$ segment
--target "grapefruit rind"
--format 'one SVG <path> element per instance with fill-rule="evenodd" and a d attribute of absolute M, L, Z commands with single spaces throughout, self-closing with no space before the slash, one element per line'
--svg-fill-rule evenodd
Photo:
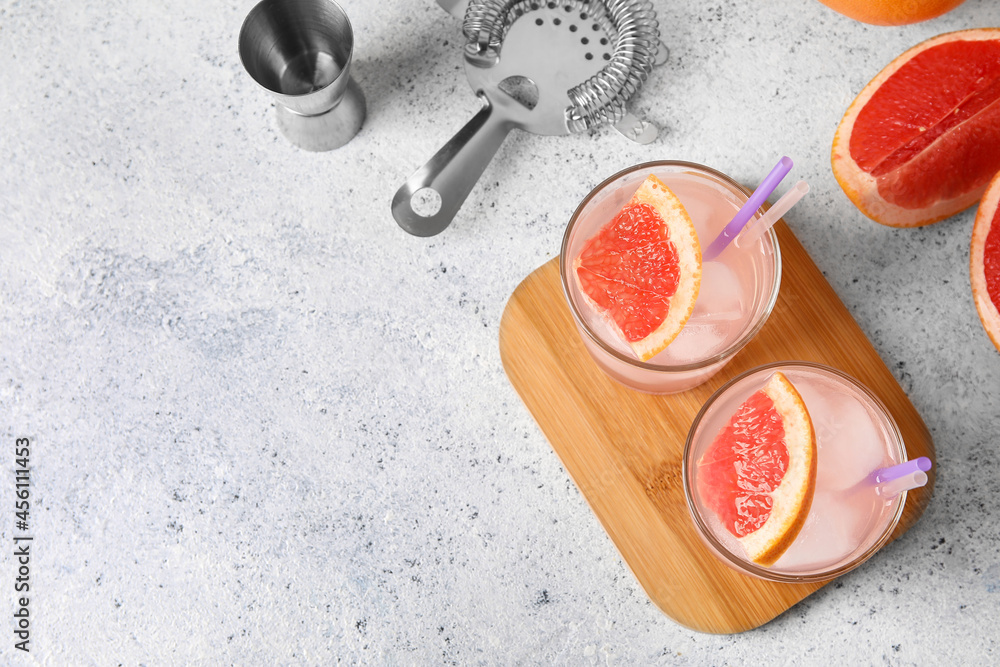
<path fill-rule="evenodd" d="M 858 116 L 881 86 L 909 61 L 920 53 L 944 43 L 961 40 L 970 41 L 987 41 L 1000 40 L 1000 28 L 980 28 L 944 33 L 914 46 L 896 58 L 863 88 L 844 114 L 834 137 L 831 158 L 834 176 L 847 196 L 863 214 L 884 225 L 895 227 L 915 227 L 928 225 L 952 216 L 975 204 L 982 196 L 985 186 L 977 188 L 952 198 L 940 200 L 931 206 L 914 209 L 905 208 L 887 201 L 879 194 L 877 180 L 857 164 L 850 153 L 850 141 Z"/>
<path fill-rule="evenodd" d="M 772 502 L 771 513 L 767 520 L 758 530 L 738 539 L 751 561 L 768 567 L 781 557 L 799 534 L 809 513 L 815 490 L 817 470 L 817 450 L 814 429 L 806 406 L 799 393 L 785 375 L 778 371 L 772 375 L 763 390 L 772 401 L 776 410 L 782 419 L 789 458 L 788 467 L 779 485 L 771 494 Z"/>
<path fill-rule="evenodd" d="M 986 332 L 994 346 L 1000 351 L 1000 313 L 988 294 L 985 270 L 984 253 L 987 236 L 993 224 L 1000 201 L 1000 173 L 998 173 L 991 182 L 981 200 L 974 223 L 970 246 L 970 279 L 973 298 L 979 317 Z"/>
<path fill-rule="evenodd" d="M 640 361 L 648 361 L 662 351 L 676 338 L 692 315 L 701 284 L 702 264 L 701 250 L 696 229 L 687 211 L 677 196 L 655 175 L 650 174 L 643 182 L 622 209 L 638 204 L 647 204 L 656 211 L 667 227 L 669 240 L 676 250 L 680 275 L 675 293 L 670 297 L 667 315 L 663 322 L 643 339 L 628 343 Z M 579 290 L 590 306 L 598 312 L 603 311 L 587 294 L 579 283 L 578 270 L 581 263 L 578 257 L 573 263 L 573 275 L 577 278 Z M 619 332 L 623 341 L 628 342 L 614 321 L 609 319 L 612 328 Z"/>

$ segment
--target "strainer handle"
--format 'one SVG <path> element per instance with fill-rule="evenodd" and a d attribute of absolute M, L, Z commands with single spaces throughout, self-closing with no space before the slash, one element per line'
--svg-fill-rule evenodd
<path fill-rule="evenodd" d="M 421 168 L 414 173 L 395 194 L 392 203 L 393 217 L 404 230 L 416 236 L 433 236 L 443 231 L 451 222 L 513 126 L 483 97 L 485 106 Z M 440 198 L 440 208 L 431 215 L 421 215 L 413 209 L 413 195 L 427 189 L 435 191 Z"/>

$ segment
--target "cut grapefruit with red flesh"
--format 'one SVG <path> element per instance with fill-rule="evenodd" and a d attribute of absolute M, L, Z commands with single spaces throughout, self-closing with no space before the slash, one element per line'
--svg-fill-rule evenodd
<path fill-rule="evenodd" d="M 978 202 L 993 175 L 1000 170 L 1000 28 L 981 28 L 943 34 L 917 45 L 896 58 L 865 87 L 844 114 L 833 141 L 832 164 L 834 175 L 848 197 L 864 214 L 882 224 L 899 227 L 923 226 L 949 217 Z"/>
<path fill-rule="evenodd" d="M 973 228 L 970 250 L 970 274 L 973 297 L 981 322 L 994 345 L 1000 352 L 1000 172 L 994 178 L 984 194 L 979 206 Z"/>
<path fill-rule="evenodd" d="M 761 565 L 771 565 L 786 551 L 802 528 L 811 506 L 816 481 L 817 451 L 813 426 L 807 409 L 800 395 L 785 375 L 778 371 L 773 374 L 764 387 L 745 400 L 718 434 L 699 461 L 699 487 L 702 500 L 744 548 L 749 559 Z"/>
<path fill-rule="evenodd" d="M 695 228 L 684 206 L 672 191 L 654 175 L 650 174 L 616 216 L 587 241 L 573 264 L 573 271 L 580 289 L 592 307 L 607 318 L 640 360 L 647 361 L 667 347 L 681 331 L 692 313 L 701 283 L 701 252 Z"/>

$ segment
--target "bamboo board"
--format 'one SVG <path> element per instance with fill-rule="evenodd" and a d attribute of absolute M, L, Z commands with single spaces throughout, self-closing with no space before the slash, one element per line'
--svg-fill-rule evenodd
<path fill-rule="evenodd" d="M 683 446 L 694 415 L 717 388 L 737 374 L 765 363 L 790 360 L 814 361 L 840 369 L 867 385 L 887 405 L 903 436 L 909 456 L 935 458 L 932 440 L 918 412 L 790 229 L 781 220 L 776 227 L 782 255 L 782 282 L 776 306 L 763 329 L 725 368 L 705 384 L 680 394 L 657 396 L 632 391 L 609 379 L 592 361 L 581 342 L 562 291 L 557 257 L 534 271 L 514 291 L 502 316 L 499 332 L 501 358 L 506 373 L 563 464 L 651 600 L 674 621 L 695 630 L 713 633 L 739 632 L 761 626 L 830 581 L 808 584 L 782 584 L 761 581 L 735 572 L 718 561 L 700 542 L 688 513 L 681 475 Z M 915 523 L 929 503 L 934 483 L 933 472 L 927 486 L 908 494 L 903 516 L 892 536 L 895 540 Z"/>

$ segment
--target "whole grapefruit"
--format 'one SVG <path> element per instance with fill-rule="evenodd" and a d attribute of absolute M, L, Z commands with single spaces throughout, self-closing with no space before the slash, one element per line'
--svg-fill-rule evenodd
<path fill-rule="evenodd" d="M 825 5 L 846 16 L 862 22 L 876 25 L 893 26 L 909 24 L 925 21 L 939 16 L 953 9 L 965 0 L 819 0 Z"/>
<path fill-rule="evenodd" d="M 1000 171 L 1000 28 L 980 28 L 943 34 L 921 43 L 896 58 L 865 86 L 841 119 L 832 145 L 832 171 L 845 193 L 865 215 L 889 226 L 908 227 L 924 225 L 952 216 L 977 202 L 994 174 Z"/>

